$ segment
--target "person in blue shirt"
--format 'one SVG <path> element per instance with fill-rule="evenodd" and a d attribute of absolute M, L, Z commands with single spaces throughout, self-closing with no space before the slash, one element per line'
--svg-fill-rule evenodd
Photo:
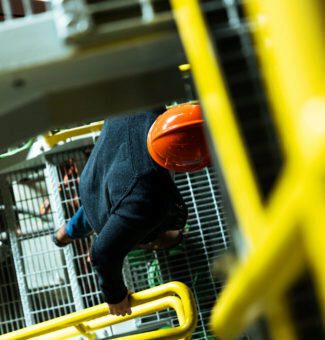
<path fill-rule="evenodd" d="M 97 273 L 99 285 L 103 293 L 104 299 L 109 305 L 110 314 L 125 315 L 131 313 L 128 290 L 123 281 L 122 272 L 123 261 L 126 255 L 135 248 L 154 249 L 165 249 L 176 245 L 181 241 L 187 217 L 187 207 L 172 178 L 170 172 L 154 161 L 147 150 L 147 135 L 150 128 L 157 118 L 160 112 L 141 114 L 132 114 L 110 118 L 106 120 L 99 138 L 81 175 L 79 187 L 80 192 L 81 206 L 68 223 L 57 231 L 54 237 L 55 243 L 59 246 L 64 246 L 77 239 L 85 237 L 94 232 L 96 236 L 92 246 L 90 256 L 93 267 Z"/>

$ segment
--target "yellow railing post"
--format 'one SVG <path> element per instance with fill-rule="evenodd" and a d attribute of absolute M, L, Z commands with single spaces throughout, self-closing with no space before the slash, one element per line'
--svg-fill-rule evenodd
<path fill-rule="evenodd" d="M 247 155 L 241 139 L 239 130 L 234 118 L 231 101 L 226 89 L 221 71 L 201 13 L 198 1 L 194 0 L 171 0 L 174 14 L 179 31 L 193 74 L 197 89 L 211 135 L 214 146 L 218 154 L 233 204 L 240 224 L 244 231 L 249 246 L 253 246 L 264 233 L 264 217 L 262 211 L 262 204 Z"/>
<path fill-rule="evenodd" d="M 233 110 L 216 53 L 208 32 L 198 0 L 171 0 L 176 21 L 191 68 L 197 89 L 205 114 L 213 144 L 216 150 L 234 209 L 241 228 L 250 245 L 247 257 L 232 276 L 213 310 L 211 324 L 214 333 L 224 339 L 235 337 L 260 315 L 265 312 L 274 326 L 283 322 L 275 317 L 275 311 L 281 312 L 287 322 L 291 321 L 285 303 L 280 303 L 286 292 L 307 266 L 313 269 L 323 312 L 325 309 L 325 268 L 324 263 L 325 225 L 325 195 L 320 189 L 325 169 L 324 163 L 325 137 L 325 44 L 316 4 L 322 1 L 248 0 L 244 3 L 253 17 L 253 32 L 257 42 L 259 55 L 270 101 L 274 109 L 274 119 L 280 132 L 281 139 L 286 155 L 284 168 L 271 194 L 267 205 L 263 206 L 238 128 L 234 118 Z M 282 329 L 288 340 L 297 338 L 293 328 L 289 326 Z M 309 201 L 306 205 L 306 196 Z"/>

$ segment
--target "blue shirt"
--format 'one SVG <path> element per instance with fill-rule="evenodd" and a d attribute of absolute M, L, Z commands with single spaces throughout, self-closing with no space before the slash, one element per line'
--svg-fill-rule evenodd
<path fill-rule="evenodd" d="M 80 221 L 87 221 L 97 235 L 92 247 L 91 256 L 92 264 L 98 275 L 100 287 L 104 294 L 105 300 L 110 303 L 118 303 L 126 296 L 127 292 L 122 276 L 122 269 L 124 257 L 139 243 L 145 243 L 152 240 L 161 232 L 169 228 L 171 223 L 171 216 L 175 216 L 175 206 L 184 203 L 168 171 L 153 161 L 148 152 L 146 143 L 148 130 L 160 113 L 148 113 L 146 114 L 135 114 L 113 118 L 106 120 L 99 138 L 82 173 L 80 181 L 80 193 L 83 210 L 79 217 Z M 86 219 L 81 216 L 85 213 Z"/>

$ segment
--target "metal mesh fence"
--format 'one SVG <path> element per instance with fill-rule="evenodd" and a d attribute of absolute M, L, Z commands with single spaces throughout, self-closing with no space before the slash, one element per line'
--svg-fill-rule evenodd
<path fill-rule="evenodd" d="M 85 148 L 85 149 L 73 151 L 63 154 L 58 154 L 53 157 L 51 161 L 56 166 L 59 182 L 59 189 L 64 216 L 64 221 L 67 222 L 78 209 L 80 204 L 79 199 L 79 191 L 78 187 L 79 181 L 79 176 L 86 162 L 91 151 L 91 148 Z M 71 247 L 73 250 L 73 261 L 83 305 L 86 308 L 102 302 L 95 274 L 92 270 L 88 256 L 91 246 L 92 235 L 87 238 L 82 240 L 76 240 Z"/>
<path fill-rule="evenodd" d="M 44 168 L 40 167 L 10 174 L 7 179 L 10 183 L 10 191 L 5 194 L 12 194 L 13 219 L 14 225 L 10 226 L 10 235 L 11 249 L 14 260 L 17 278 L 24 315 L 29 315 L 29 319 L 26 324 L 36 323 L 71 312 L 75 310 L 65 260 L 61 250 L 55 247 L 50 237 L 54 226 L 52 213 L 44 214 L 43 210 L 48 198 Z"/>

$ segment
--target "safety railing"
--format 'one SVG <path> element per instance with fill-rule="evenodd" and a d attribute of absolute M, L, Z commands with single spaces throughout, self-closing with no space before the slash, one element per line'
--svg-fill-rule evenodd
<path fill-rule="evenodd" d="M 245 2 L 246 8 L 253 18 L 253 28 L 270 101 L 273 106 L 275 122 L 280 131 L 281 142 L 286 153 L 286 163 L 278 181 L 267 203 L 262 201 L 239 129 L 218 59 L 197 0 L 171 0 L 178 28 L 191 66 L 201 103 L 204 108 L 213 144 L 216 148 L 233 206 L 248 246 L 248 255 L 244 263 L 240 264 L 214 307 L 211 319 L 211 327 L 214 333 L 223 339 L 231 339 L 243 331 L 263 313 L 268 316 L 272 339 L 297 339 L 284 296 L 306 267 L 312 272 L 324 323 L 325 317 L 325 227 L 325 198 L 322 189 L 325 159 L 325 82 L 324 45 L 320 13 L 321 1 L 265 1 L 249 0 Z"/>
<path fill-rule="evenodd" d="M 189 339 L 197 324 L 197 312 L 195 302 L 191 290 L 184 284 L 180 282 L 172 282 L 132 294 L 131 297 L 132 315 L 120 316 L 109 315 L 109 309 L 107 304 L 105 303 L 60 317 L 16 331 L 0 336 L 0 340 L 45 339 L 43 340 L 55 339 L 57 340 L 70 339 L 77 336 L 84 336 L 89 339 L 95 339 L 95 331 L 115 324 L 169 308 L 174 309 L 178 318 L 179 326 L 171 328 L 156 330 L 144 333 L 120 337 L 120 339 L 138 340 L 165 339 Z"/>
<path fill-rule="evenodd" d="M 56 145 L 60 142 L 64 142 L 68 139 L 75 137 L 82 136 L 92 133 L 98 132 L 102 129 L 103 123 L 103 121 L 93 123 L 73 128 L 60 131 L 56 133 L 47 132 L 49 133 L 44 134 L 44 138 L 47 144 L 51 147 L 55 146 Z"/>

